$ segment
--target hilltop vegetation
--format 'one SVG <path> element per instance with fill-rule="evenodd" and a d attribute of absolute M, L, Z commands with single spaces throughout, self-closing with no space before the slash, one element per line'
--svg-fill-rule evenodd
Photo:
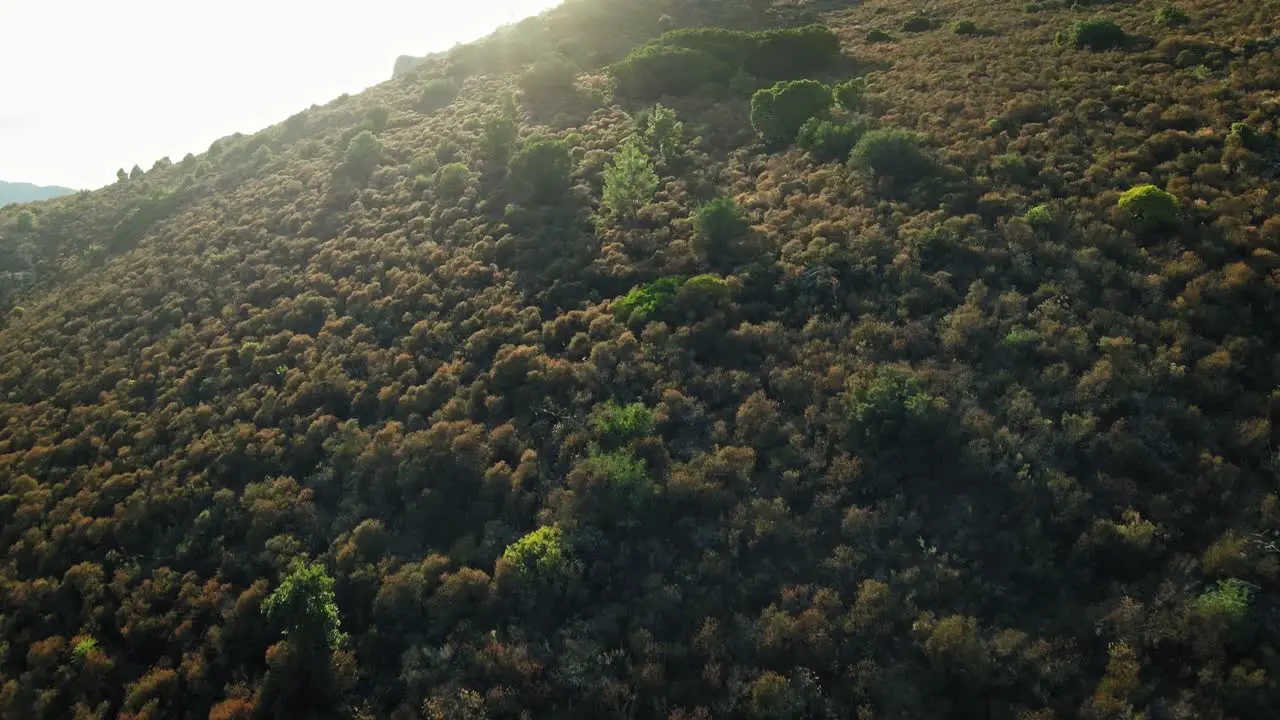
<path fill-rule="evenodd" d="M 369 91 L 302 112 L 257 135 L 223 137 L 201 155 L 132 168 L 106 189 L 0 212 L 0 717 L 22 718 L 1010 718 L 1270 718 L 1280 690 L 1280 323 L 1280 16 L 1271 3 L 898 3 L 577 0 L 469 46 L 423 60 Z"/>

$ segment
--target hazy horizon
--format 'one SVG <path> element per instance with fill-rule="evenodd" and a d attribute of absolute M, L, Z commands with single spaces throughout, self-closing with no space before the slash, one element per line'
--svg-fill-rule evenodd
<path fill-rule="evenodd" d="M 0 8 L 0 24 L 12 31 L 0 48 L 0 98 L 0 180 L 93 189 L 113 182 L 118 168 L 147 167 L 165 155 L 176 161 L 189 152 L 203 153 L 214 140 L 237 132 L 254 133 L 314 104 L 323 104 L 344 93 L 355 93 L 389 79 L 398 55 L 422 55 L 481 37 L 496 28 L 556 5 L 561 0 L 474 0 L 464 14 L 443 3 L 376 0 L 357 5 L 279 0 L 269 3 L 234 0 L 192 8 L 154 0 L 124 0 L 111 4 L 71 0 L 56 5 L 36 2 Z"/>

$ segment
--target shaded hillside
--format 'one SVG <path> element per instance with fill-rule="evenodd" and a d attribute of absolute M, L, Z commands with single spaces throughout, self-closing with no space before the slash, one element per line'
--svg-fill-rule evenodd
<path fill-rule="evenodd" d="M 1279 325 L 1280 247 L 1280 15 L 1270 2 L 1115 3 L 1068 7 L 1053 2 L 805 3 L 579 0 L 366 91 L 299 114 L 259 134 L 220 139 L 203 155 L 135 170 L 104 190 L 0 211 L 0 256 L 9 280 L 0 301 L 0 716 L 20 718 L 1118 718 L 1271 718 L 1280 687 Z"/>
<path fill-rule="evenodd" d="M 15 203 L 23 203 L 50 199 L 76 192 L 74 189 L 57 186 L 39 186 L 28 183 L 20 183 L 0 181 L 0 206 Z"/>

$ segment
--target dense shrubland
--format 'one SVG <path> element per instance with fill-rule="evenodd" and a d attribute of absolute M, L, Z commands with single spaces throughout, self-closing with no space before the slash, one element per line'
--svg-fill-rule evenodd
<path fill-rule="evenodd" d="M 1265 3 L 1207 2 L 1164 4 L 933 3 L 925 16 L 903 4 L 576 1 L 478 43 L 414 64 L 380 87 L 307 110 L 257 135 L 224 137 L 199 156 L 139 166 L 95 192 L 0 211 L 0 716 L 20 718 L 392 717 L 396 718 L 1271 717 L 1278 686 L 1280 325 L 1280 162 L 1275 93 L 1280 84 L 1280 19 Z M 1097 16 L 1110 19 L 1127 39 L 1112 51 L 1070 37 Z M 958 39 L 950 24 L 968 18 L 983 31 Z"/>

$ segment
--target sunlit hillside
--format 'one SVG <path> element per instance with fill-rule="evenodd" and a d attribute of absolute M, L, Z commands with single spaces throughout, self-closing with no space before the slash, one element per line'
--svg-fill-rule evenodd
<path fill-rule="evenodd" d="M 100 191 L 0 209 L 0 718 L 654 718 L 663 720 L 849 718 L 1272 718 L 1280 683 L 1280 5 L 1271 1 L 1106 2 L 576 0 L 477 43 L 425 59 L 366 92 L 302 112 L 257 135 L 224 137 L 199 156 L 143 162 Z"/>

